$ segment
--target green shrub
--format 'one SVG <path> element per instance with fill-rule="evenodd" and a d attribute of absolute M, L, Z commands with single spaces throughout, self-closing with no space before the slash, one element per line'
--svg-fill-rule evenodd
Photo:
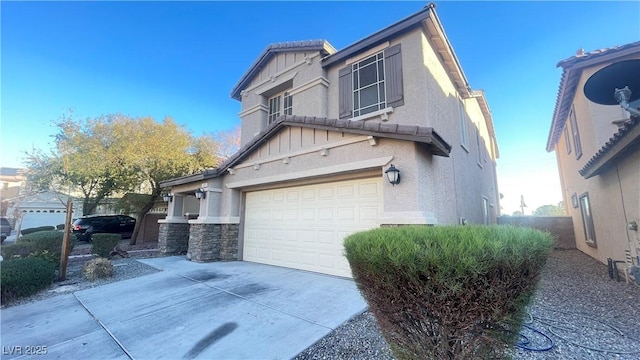
<path fill-rule="evenodd" d="M 65 228 L 65 224 L 59 224 L 57 225 L 56 225 L 55 229 L 58 230 L 64 230 Z"/>
<path fill-rule="evenodd" d="M 37 244 L 26 242 L 20 242 L 11 244 L 3 245 L 1 251 L 3 259 L 8 260 L 15 258 L 27 258 L 30 254 L 39 252 L 39 250 L 36 245 Z"/>
<path fill-rule="evenodd" d="M 21 259 L 13 259 L 0 262 L 0 277 L 1 299 L 2 304 L 3 304 L 21 297 L 30 296 L 47 287 L 53 282 L 56 266 L 50 262 L 43 259 L 35 258 L 23 258 Z"/>
<path fill-rule="evenodd" d="M 408 227 L 381 228 L 349 235 L 345 240 L 345 253 L 351 267 L 354 278 L 397 359 L 457 359 L 503 357 L 505 344 L 514 344 L 521 325 L 525 307 L 530 300 L 553 243 L 551 235 L 533 229 L 507 226 L 406 226 Z"/>
<path fill-rule="evenodd" d="M 84 264 L 83 269 L 83 274 L 88 280 L 93 281 L 100 278 L 107 278 L 113 276 L 113 266 L 109 260 L 101 257 L 101 258 L 92 259 Z"/>
<path fill-rule="evenodd" d="M 33 233 L 20 237 L 15 245 L 22 244 L 30 244 L 33 246 L 33 250 L 30 254 L 30 256 L 41 257 L 56 263 L 59 263 L 61 256 L 62 244 L 64 233 L 63 231 L 50 230 L 46 231 L 42 231 Z M 75 244 L 75 239 L 70 235 L 69 240 L 68 253 L 71 253 Z"/>
<path fill-rule="evenodd" d="M 118 244 L 122 237 L 118 234 L 104 233 L 96 233 L 91 236 L 92 246 L 92 253 L 100 257 L 109 257 L 111 252 Z"/>
<path fill-rule="evenodd" d="M 21 232 L 22 235 L 27 235 L 38 232 L 45 231 L 56 230 L 56 227 L 54 226 L 43 226 L 39 227 L 30 228 L 22 229 Z"/>

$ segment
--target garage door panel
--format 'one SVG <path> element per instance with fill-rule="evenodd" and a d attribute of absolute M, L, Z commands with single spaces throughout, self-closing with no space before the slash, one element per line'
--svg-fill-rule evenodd
<path fill-rule="evenodd" d="M 343 240 L 349 234 L 379 226 L 378 217 L 382 210 L 382 178 L 354 180 L 273 190 L 264 190 L 248 193 L 246 197 L 245 220 L 244 260 L 350 277 L 351 273 L 347 260 L 343 255 Z"/>

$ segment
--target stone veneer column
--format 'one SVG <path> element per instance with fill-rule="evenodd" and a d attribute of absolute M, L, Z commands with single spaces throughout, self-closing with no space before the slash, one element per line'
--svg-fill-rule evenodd
<path fill-rule="evenodd" d="M 199 223 L 191 223 L 190 226 L 188 246 L 187 258 L 196 262 L 227 261 L 233 261 L 238 259 L 238 242 L 239 224 L 221 224 Z"/>
<path fill-rule="evenodd" d="M 159 231 L 158 246 L 161 254 L 174 255 L 187 253 L 189 238 L 189 223 L 161 223 Z"/>

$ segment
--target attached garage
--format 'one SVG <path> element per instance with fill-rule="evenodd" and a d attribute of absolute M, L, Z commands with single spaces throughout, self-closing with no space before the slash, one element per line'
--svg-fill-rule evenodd
<path fill-rule="evenodd" d="M 351 277 L 351 271 L 347 261 L 343 254 L 343 240 L 349 234 L 379 226 L 379 216 L 383 209 L 382 177 L 370 178 L 248 192 L 246 196 L 243 253 L 243 260 L 267 264 L 294 268 L 340 276 Z"/>

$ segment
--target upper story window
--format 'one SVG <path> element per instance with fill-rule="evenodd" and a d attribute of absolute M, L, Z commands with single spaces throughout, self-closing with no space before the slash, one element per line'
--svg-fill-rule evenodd
<path fill-rule="evenodd" d="M 573 137 L 575 153 L 576 159 L 580 159 L 582 155 L 581 143 L 578 128 L 575 112 L 573 106 L 570 112 L 570 120 L 572 133 Z"/>
<path fill-rule="evenodd" d="M 353 117 L 359 116 L 382 109 L 386 108 L 383 53 L 378 53 L 352 65 L 353 85 Z"/>
<path fill-rule="evenodd" d="M 287 90 L 285 92 L 270 98 L 269 101 L 268 123 L 270 124 L 275 121 L 278 116 L 283 115 L 292 115 L 292 96 Z"/>
<path fill-rule="evenodd" d="M 399 43 L 386 49 L 379 53 L 366 57 L 339 70 L 339 115 L 341 119 L 359 116 L 389 107 L 395 107 L 404 105 L 401 49 Z"/>
<path fill-rule="evenodd" d="M 565 143 L 567 155 L 571 153 L 571 144 L 569 131 L 568 127 L 565 127 L 564 132 Z"/>
<path fill-rule="evenodd" d="M 463 101 L 459 100 L 458 104 L 459 108 L 459 114 L 460 124 L 461 134 L 460 132 L 461 140 L 461 144 L 464 149 L 468 152 L 469 150 L 467 130 L 467 119 L 466 112 Z"/>

